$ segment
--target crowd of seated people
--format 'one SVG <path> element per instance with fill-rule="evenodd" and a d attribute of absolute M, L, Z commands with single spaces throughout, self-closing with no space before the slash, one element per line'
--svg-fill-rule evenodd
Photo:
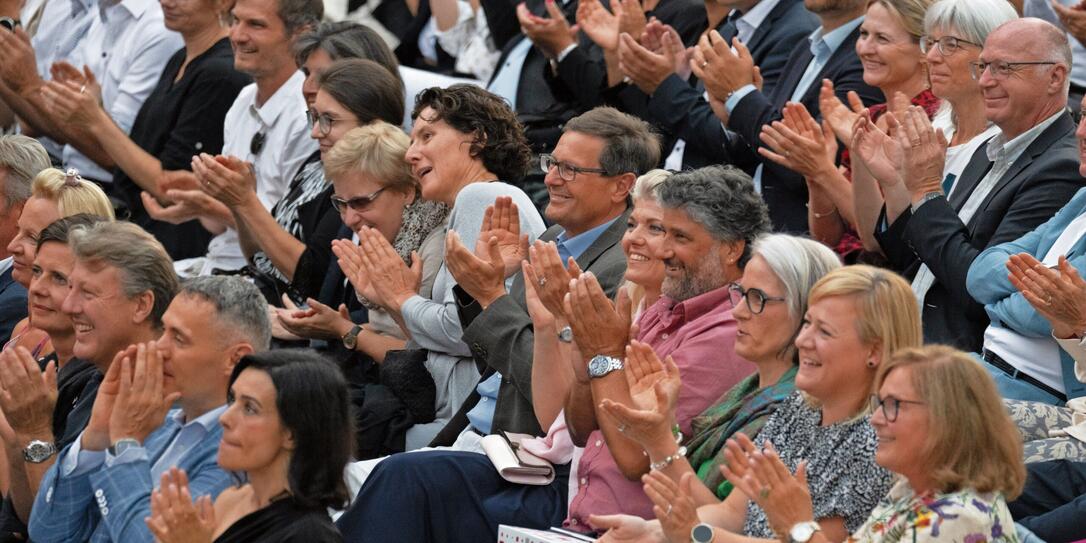
<path fill-rule="evenodd" d="M 652 0 L 0 0 L 0 542 L 505 541 L 558 541 L 557 528 L 603 542 L 1086 542 L 1086 119 L 1086 4 L 1066 0 Z M 502 468 L 510 453 L 531 475 Z"/>

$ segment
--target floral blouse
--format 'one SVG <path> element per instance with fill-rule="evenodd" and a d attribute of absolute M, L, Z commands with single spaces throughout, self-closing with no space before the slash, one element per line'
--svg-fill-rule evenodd
<path fill-rule="evenodd" d="M 1018 539 L 1013 520 L 1002 495 L 997 493 L 980 494 L 970 489 L 950 493 L 921 496 L 917 496 L 905 480 L 900 480 L 880 502 L 872 512 L 866 523 L 849 538 L 848 542 L 865 543 L 881 543 L 935 541 L 961 543 L 1018 543 Z"/>

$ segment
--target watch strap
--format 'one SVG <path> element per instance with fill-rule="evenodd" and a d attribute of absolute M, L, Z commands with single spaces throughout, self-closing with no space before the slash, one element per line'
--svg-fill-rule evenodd
<path fill-rule="evenodd" d="M 143 445 L 139 440 L 132 438 L 122 438 L 111 445 L 108 449 L 109 454 L 114 457 L 121 455 L 126 450 L 133 447 L 139 447 Z"/>

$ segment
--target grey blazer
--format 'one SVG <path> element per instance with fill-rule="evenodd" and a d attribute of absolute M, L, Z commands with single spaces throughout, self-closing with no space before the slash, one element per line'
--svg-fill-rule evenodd
<path fill-rule="evenodd" d="M 523 277 L 517 273 L 508 295 L 501 297 L 485 310 L 456 286 L 456 291 L 465 342 L 469 345 L 484 380 L 497 371 L 502 375 L 491 431 L 504 431 L 542 435 L 544 431 L 537 422 L 532 405 L 531 382 L 534 335 L 531 320 L 526 307 Z M 631 208 L 627 210 L 575 260 L 583 270 L 593 272 L 609 296 L 613 296 L 622 280 L 627 264 L 620 244 Z M 473 391 L 460 410 L 430 445 L 451 445 L 455 438 L 468 424 L 466 415 L 480 399 L 477 391 Z M 540 236 L 540 240 L 552 242 L 564 229 L 554 225 Z"/>

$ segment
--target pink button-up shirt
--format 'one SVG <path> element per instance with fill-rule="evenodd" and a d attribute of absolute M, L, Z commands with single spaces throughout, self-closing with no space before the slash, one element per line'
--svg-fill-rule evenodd
<path fill-rule="evenodd" d="M 736 326 L 728 289 L 722 287 L 679 303 L 664 297 L 644 312 L 639 321 L 639 340 L 650 345 L 661 358 L 672 356 L 680 372 L 682 383 L 677 410 L 677 421 L 684 435 L 690 435 L 690 421 L 720 398 L 724 393 L 755 370 L 755 365 L 734 353 Z M 590 434 L 577 470 L 579 491 L 570 504 L 566 526 L 586 525 L 589 514 L 603 515 L 621 513 L 636 515 L 648 519 L 654 518 L 651 501 L 644 492 L 640 481 L 630 481 L 623 475 L 608 449 L 602 431 L 596 430 Z"/>

